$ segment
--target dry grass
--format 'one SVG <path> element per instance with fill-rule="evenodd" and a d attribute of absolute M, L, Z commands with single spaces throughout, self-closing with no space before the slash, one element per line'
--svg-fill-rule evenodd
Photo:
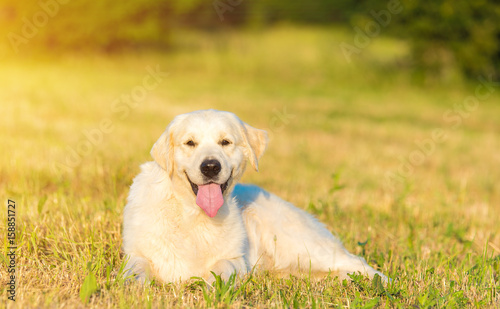
<path fill-rule="evenodd" d="M 500 256 L 499 193 L 496 183 L 500 183 L 500 122 L 499 87 L 487 98 L 478 101 L 477 109 L 450 122 L 447 111 L 462 106 L 467 96 L 473 96 L 479 83 L 414 86 L 408 73 L 393 64 L 396 56 L 404 61 L 405 43 L 384 39 L 376 40 L 351 64 L 346 62 L 337 45 L 350 35 L 338 30 L 281 27 L 263 34 L 250 32 L 206 35 L 183 33 L 177 38 L 179 49 L 165 54 L 140 54 L 111 57 L 69 56 L 31 60 L 7 59 L 0 66 L 0 105 L 2 110 L 0 168 L 0 196 L 17 202 L 17 307 L 227 307 L 345 307 L 380 306 L 395 307 L 500 307 Z M 243 181 L 255 183 L 314 213 L 342 239 L 348 249 L 362 256 L 396 281 L 387 289 L 358 278 L 346 285 L 331 278 L 316 282 L 303 278 L 277 278 L 271 274 L 255 274 L 247 283 L 239 282 L 240 293 L 224 284 L 208 292 L 197 282 L 181 285 L 125 286 L 117 274 L 123 258 L 120 251 L 122 213 L 131 180 L 138 171 L 139 164 L 149 159 L 149 149 L 174 115 L 204 107 L 233 111 L 253 126 L 270 130 L 272 141 L 260 165 L 260 174 L 249 170 Z M 169 75 L 128 113 L 113 108 L 115 101 L 141 84 L 148 67 L 158 66 Z M 399 171 L 401 158 L 407 162 L 418 147 L 415 141 L 430 139 L 435 128 L 442 128 L 447 136 L 420 162 L 406 165 L 413 170 L 394 181 L 387 181 L 387 173 Z M 82 155 L 90 143 L 84 132 L 96 130 L 103 119 L 109 119 L 114 128 Z M 89 272 L 89 264 L 99 288 L 85 305 L 79 298 L 80 289 Z M 7 300 L 6 267 L 0 268 L 2 303 L 14 308 L 14 303 Z M 0 229 L 3 241 L 2 263 L 8 264 L 6 227 Z M 5 223 L 7 210 L 5 206 L 0 218 Z"/>

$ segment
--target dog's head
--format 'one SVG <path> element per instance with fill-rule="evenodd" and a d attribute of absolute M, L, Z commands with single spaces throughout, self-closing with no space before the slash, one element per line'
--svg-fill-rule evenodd
<path fill-rule="evenodd" d="M 177 116 L 170 124 L 154 145 L 151 151 L 152 157 L 168 174 L 172 181 L 174 191 L 196 202 L 205 212 L 209 217 L 214 217 L 224 201 L 230 194 L 234 186 L 241 177 L 246 167 L 247 158 L 256 171 L 258 168 L 258 161 L 267 146 L 267 132 L 252 127 L 244 123 L 234 113 L 211 110 L 193 112 Z"/>

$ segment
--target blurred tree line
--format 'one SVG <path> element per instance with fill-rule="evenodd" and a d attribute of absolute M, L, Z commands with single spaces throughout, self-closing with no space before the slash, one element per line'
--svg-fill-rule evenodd
<path fill-rule="evenodd" d="M 493 0 L 441 0 L 431 1 L 379 0 L 361 0 L 357 1 L 339 0 L 295 1 L 287 0 L 123 0 L 119 2 L 108 0 L 91 1 L 79 0 L 44 0 L 34 1 L 0 0 L 0 26 L 4 31 L 7 42 L 15 52 L 40 48 L 51 50 L 102 50 L 111 52 L 127 48 L 167 48 L 171 42 L 170 34 L 179 27 L 193 27 L 211 31 L 227 27 L 265 26 L 282 21 L 306 24 L 339 24 L 354 29 L 358 28 L 369 36 L 370 26 L 373 35 L 375 24 L 384 29 L 382 34 L 397 36 L 408 40 L 411 47 L 411 55 L 414 66 L 426 72 L 439 75 L 446 67 L 451 65 L 459 69 L 465 76 L 474 77 L 480 74 L 500 73 L 500 2 Z M 390 13 L 390 5 L 400 5 L 403 9 L 397 13 Z"/>

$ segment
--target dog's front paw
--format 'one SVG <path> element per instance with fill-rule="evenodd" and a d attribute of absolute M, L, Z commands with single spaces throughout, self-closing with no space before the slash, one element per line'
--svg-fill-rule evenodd
<path fill-rule="evenodd" d="M 236 269 L 232 263 L 228 260 L 219 260 L 212 268 L 211 266 L 211 271 L 209 277 L 207 281 L 211 284 L 216 280 L 214 279 L 216 279 L 214 275 L 219 276 L 222 280 L 227 281 L 230 277 L 232 274 L 236 272 Z"/>
<path fill-rule="evenodd" d="M 380 281 L 385 285 L 392 282 L 392 279 L 387 277 L 382 273 L 371 269 L 371 271 L 367 271 L 363 272 L 358 271 L 358 272 L 350 270 L 351 271 L 345 270 L 339 270 L 336 272 L 336 276 L 341 280 L 347 279 L 347 280 L 351 281 L 353 280 L 352 275 L 356 274 L 370 278 L 372 280 L 377 280 L 376 275 L 380 276 Z"/>
<path fill-rule="evenodd" d="M 247 273 L 248 269 L 245 260 L 242 258 L 237 258 L 235 259 L 229 259 L 231 260 L 224 259 L 220 260 L 213 265 L 210 270 L 211 271 L 207 279 L 208 283 L 212 283 L 215 281 L 215 277 L 212 274 L 212 272 L 226 282 L 230 278 L 233 273 L 240 275 Z"/>
<path fill-rule="evenodd" d="M 134 256 L 127 256 L 128 261 L 123 271 L 123 277 L 127 283 L 133 282 L 137 282 L 141 284 L 147 284 L 150 280 L 150 269 L 148 261 L 146 259 Z"/>

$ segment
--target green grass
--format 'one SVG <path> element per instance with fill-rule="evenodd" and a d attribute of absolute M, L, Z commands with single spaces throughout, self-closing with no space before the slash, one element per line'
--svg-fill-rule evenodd
<path fill-rule="evenodd" d="M 0 196 L 17 202 L 17 307 L 92 307 L 278 307 L 494 307 L 500 307 L 500 191 L 500 153 L 500 87 L 468 114 L 460 117 L 460 124 L 446 120 L 447 111 L 474 94 L 479 82 L 466 83 L 455 80 L 416 86 L 407 70 L 406 43 L 378 37 L 348 64 L 338 46 L 341 41 L 352 41 L 352 33 L 337 29 L 296 28 L 283 26 L 263 33 L 249 31 L 206 34 L 182 32 L 175 38 L 177 49 L 164 53 L 143 53 L 114 56 L 40 56 L 30 59 L 6 58 L 0 65 L 1 146 L 0 159 Z M 130 183 L 144 161 L 150 160 L 149 149 L 175 115 L 206 107 L 233 111 L 249 124 L 270 131 L 271 143 L 260 164 L 260 173 L 248 170 L 243 182 L 254 182 L 318 216 L 351 252 L 364 256 L 371 264 L 395 280 L 387 287 L 354 275 L 352 282 L 342 282 L 330 277 L 319 280 L 289 277 L 279 278 L 267 273 L 255 273 L 241 280 L 217 283 L 213 290 L 196 280 L 185 284 L 126 285 L 118 273 L 123 261 L 121 250 L 122 215 Z M 148 67 L 159 67 L 169 75 L 127 114 L 113 109 L 113 102 L 143 83 Z M 447 134 L 419 164 L 405 164 L 413 169 L 394 181 L 387 181 L 387 173 L 396 173 L 418 148 L 416 142 L 429 139 L 438 127 Z M 95 132 L 104 118 L 109 120 L 113 128 L 82 154 L 83 145 L 89 145 L 85 132 Z M 6 267 L 0 267 L 2 304 L 15 307 L 7 298 Z M 0 261 L 7 266 L 7 231 L 3 223 L 0 230 L 3 247 Z M 7 206 L 0 213 L 0 220 L 6 222 Z"/>

